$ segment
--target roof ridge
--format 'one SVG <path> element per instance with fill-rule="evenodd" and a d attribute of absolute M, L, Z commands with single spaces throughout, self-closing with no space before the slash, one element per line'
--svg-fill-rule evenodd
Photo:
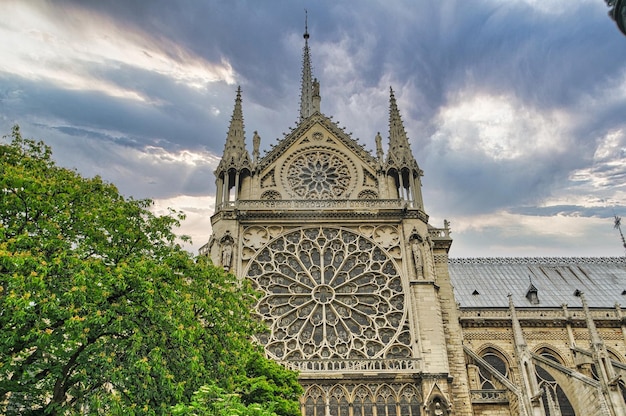
<path fill-rule="evenodd" d="M 447 263 L 456 264 L 572 264 L 576 263 L 595 264 L 610 264 L 621 263 L 626 264 L 626 257 L 599 257 L 595 256 L 583 257 L 577 256 L 579 257 L 479 257 L 457 258 L 449 258 Z"/>

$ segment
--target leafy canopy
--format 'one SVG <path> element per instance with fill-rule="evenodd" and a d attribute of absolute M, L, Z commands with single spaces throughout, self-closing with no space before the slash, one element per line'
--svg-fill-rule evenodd
<path fill-rule="evenodd" d="M 159 217 L 150 212 L 151 200 L 125 199 L 115 187 L 98 177 L 87 179 L 75 172 L 55 165 L 49 148 L 42 142 L 23 139 L 17 126 L 12 131 L 10 143 L 0 144 L 0 414 L 170 414 L 174 405 L 184 406 L 208 391 L 246 391 L 242 399 L 252 404 L 256 390 L 247 386 L 256 375 L 246 376 L 246 363 L 264 362 L 250 341 L 251 334 L 259 330 L 250 314 L 256 296 L 249 286 L 211 265 L 206 258 L 195 258 L 179 246 L 173 231 L 184 217 L 177 211 Z M 279 401 L 260 391 L 258 399 L 271 400 L 263 408 L 289 415 L 300 391 L 293 374 L 281 368 L 272 370 L 266 379 L 288 380 L 275 392 Z"/>

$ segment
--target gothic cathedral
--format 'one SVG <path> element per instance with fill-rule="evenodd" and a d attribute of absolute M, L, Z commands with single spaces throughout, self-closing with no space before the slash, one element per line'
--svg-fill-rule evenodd
<path fill-rule="evenodd" d="M 546 291 L 553 273 L 574 273 L 591 280 L 594 274 L 612 274 L 619 291 L 626 289 L 626 271 L 622 259 L 590 259 L 583 270 L 576 261 L 565 259 L 448 259 L 452 239 L 447 221 L 440 227 L 431 225 L 422 200 L 421 169 L 413 156 L 394 94 L 390 89 L 388 146 L 384 146 L 380 133 L 375 136 L 376 152 L 374 156 L 321 111 L 320 84 L 312 77 L 308 41 L 309 35 L 305 30 L 300 111 L 297 126 L 261 157 L 259 134 L 254 131 L 251 156 L 246 149 L 240 88 L 237 93 L 222 159 L 215 172 L 217 193 L 211 240 L 199 250 L 232 274 L 251 280 L 262 295 L 256 311 L 270 330 L 257 338 L 270 357 L 299 372 L 305 392 L 300 402 L 303 416 L 482 415 L 625 415 L 622 374 L 626 374 L 626 328 L 619 307 L 588 294 L 589 306 L 582 291 L 566 300 L 582 305 L 574 313 L 557 303 L 562 300 Z M 597 328 L 590 307 L 609 312 L 597 312 Z M 527 273 L 537 276 L 529 284 Z M 602 340 L 611 339 L 610 349 Z"/>

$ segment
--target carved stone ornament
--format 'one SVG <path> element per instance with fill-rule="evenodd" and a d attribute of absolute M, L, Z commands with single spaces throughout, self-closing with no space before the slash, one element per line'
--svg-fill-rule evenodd
<path fill-rule="evenodd" d="M 229 271 L 231 267 L 233 250 L 234 241 L 231 235 L 227 232 L 225 236 L 222 237 L 220 241 L 221 249 L 221 263 L 225 271 Z"/>
<path fill-rule="evenodd" d="M 251 260 L 246 274 L 264 295 L 257 305 L 258 312 L 270 328 L 270 333 L 259 334 L 259 340 L 273 358 L 281 360 L 334 358 L 345 359 L 410 357 L 410 334 L 407 323 L 407 311 L 402 280 L 396 263 L 382 247 L 371 239 L 346 229 L 317 227 L 290 231 L 269 241 Z"/>

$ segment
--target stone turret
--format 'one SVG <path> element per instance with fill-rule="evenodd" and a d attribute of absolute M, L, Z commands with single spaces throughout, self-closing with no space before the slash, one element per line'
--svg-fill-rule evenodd
<path fill-rule="evenodd" d="M 389 148 L 384 166 L 387 175 L 394 179 L 399 198 L 409 201 L 412 207 L 422 210 L 424 209 L 421 188 L 421 177 L 424 173 L 419 167 L 412 153 L 408 139 L 396 101 L 393 90 L 390 88 L 389 134 Z"/>
<path fill-rule="evenodd" d="M 252 165 L 251 159 L 245 145 L 245 134 L 241 98 L 241 89 L 239 86 L 237 93 L 232 117 L 227 135 L 223 156 L 215 172 L 217 192 L 216 203 L 216 209 L 226 204 L 227 205 L 229 201 L 238 199 L 238 194 L 241 187 L 242 176 L 249 176 Z M 235 190 L 234 195 L 231 195 L 233 189 Z"/>

